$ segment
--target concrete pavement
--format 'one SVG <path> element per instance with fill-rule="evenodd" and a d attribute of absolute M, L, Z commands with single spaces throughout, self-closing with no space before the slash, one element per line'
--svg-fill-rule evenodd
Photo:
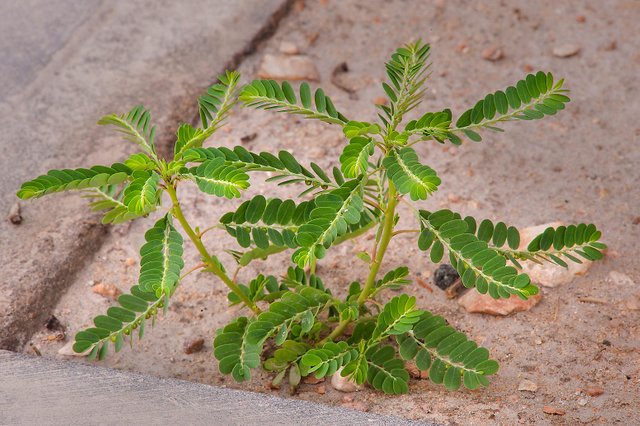
<path fill-rule="evenodd" d="M 134 105 L 142 103 L 151 110 L 158 128 L 157 139 L 161 151 L 167 151 L 179 122 L 192 121 L 197 117 L 197 96 L 228 66 L 235 66 L 244 53 L 251 51 L 258 40 L 275 27 L 290 5 L 289 0 L 197 1 L 71 1 L 24 0 L 0 3 L 0 51 L 2 55 L 0 97 L 0 114 L 3 118 L 3 131 L 0 137 L 2 152 L 0 167 L 0 211 L 4 215 L 0 227 L 0 259 L 5 271 L 0 287 L 0 348 L 16 349 L 22 345 L 45 318 L 78 269 L 96 249 L 106 232 L 96 216 L 89 213 L 82 200 L 73 195 L 53 195 L 45 199 L 21 203 L 22 224 L 15 225 L 4 219 L 17 201 L 15 194 L 21 182 L 58 167 L 84 167 L 123 160 L 134 148 L 121 140 L 117 133 L 97 126 L 96 121 L 104 114 L 126 112 Z"/>
<path fill-rule="evenodd" d="M 372 414 L 293 399 L 284 399 L 267 395 L 216 387 L 173 379 L 163 379 L 110 369 L 92 367 L 70 362 L 57 362 L 43 358 L 31 357 L 0 350 L 0 375 L 3 379 L 0 383 L 0 424 L 22 425 L 27 424 L 50 425 L 136 424 L 235 425 L 335 425 L 414 425 L 425 424 L 395 417 Z"/>

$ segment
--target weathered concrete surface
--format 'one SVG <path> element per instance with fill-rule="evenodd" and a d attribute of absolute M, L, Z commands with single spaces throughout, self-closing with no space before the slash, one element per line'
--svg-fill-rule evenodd
<path fill-rule="evenodd" d="M 83 167 L 121 160 L 135 148 L 122 141 L 116 133 L 94 125 L 100 116 L 113 112 L 125 112 L 138 103 L 144 103 L 154 113 L 161 153 L 167 148 L 179 123 L 193 120 L 196 115 L 196 98 L 226 66 L 234 66 L 243 53 L 253 50 L 255 42 L 274 27 L 289 7 L 289 0 L 197 1 L 68 1 L 51 3 L 43 0 L 0 3 L 0 52 L 2 56 L 0 98 L 0 114 L 3 118 L 0 190 L 0 259 L 5 272 L 0 288 L 0 348 L 18 348 L 33 332 L 54 304 L 87 254 L 94 251 L 105 232 L 95 216 L 90 216 L 77 196 L 55 195 L 44 201 L 22 203 L 22 224 L 14 225 L 3 219 L 16 202 L 15 193 L 21 182 L 57 167 Z"/>
<path fill-rule="evenodd" d="M 0 350 L 0 375 L 3 379 L 0 383 L 0 424 L 36 424 L 40 425 L 59 424 L 140 424 L 275 425 L 321 424 L 370 425 L 416 425 L 425 423 L 414 422 L 396 417 L 376 415 L 342 408 L 329 407 L 310 402 L 291 399 L 284 399 L 266 395 L 210 386 L 172 379 L 164 379 L 103 368 L 93 368 L 75 363 L 57 362 L 43 358 L 30 357 Z"/>

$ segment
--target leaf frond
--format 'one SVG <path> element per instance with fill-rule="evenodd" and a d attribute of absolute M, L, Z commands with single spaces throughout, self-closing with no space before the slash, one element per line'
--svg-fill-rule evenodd
<path fill-rule="evenodd" d="M 149 111 L 145 109 L 143 105 L 137 105 L 126 114 L 117 115 L 113 114 L 107 115 L 101 118 L 97 124 L 102 125 L 113 125 L 123 134 L 126 139 L 137 144 L 148 154 L 157 160 L 154 142 L 156 127 L 151 125 L 151 115 Z"/>
<path fill-rule="evenodd" d="M 305 82 L 301 84 L 299 91 L 299 103 L 291 84 L 285 81 L 280 85 L 273 80 L 255 80 L 242 89 L 239 99 L 248 107 L 271 110 L 293 114 L 301 115 L 305 118 L 318 120 L 329 123 L 342 125 L 349 121 L 341 113 L 337 111 L 330 98 L 324 94 L 323 89 L 317 89 L 312 98 L 310 86 Z"/>
<path fill-rule="evenodd" d="M 237 101 L 238 92 L 237 87 L 240 75 L 237 71 L 227 71 L 218 77 L 218 82 L 207 89 L 206 93 L 201 96 L 198 100 L 199 113 L 203 128 L 194 128 L 188 124 L 182 124 L 177 131 L 177 139 L 174 148 L 174 159 L 179 160 L 185 151 L 191 148 L 197 148 L 202 147 L 203 143 L 217 130 L 221 127 L 222 123 L 228 116 L 231 109 Z"/>
<path fill-rule="evenodd" d="M 93 211 L 105 211 L 102 221 L 103 224 L 118 224 L 144 216 L 146 213 L 139 214 L 131 211 L 122 201 L 123 191 L 120 185 L 107 185 L 97 188 L 91 188 L 84 190 L 82 198 L 90 200 L 89 208 Z"/>
<path fill-rule="evenodd" d="M 390 101 L 390 106 L 381 106 L 386 118 L 385 122 L 389 125 L 391 130 L 395 130 L 396 126 L 402 121 L 403 116 L 417 106 L 421 101 L 423 91 L 422 87 L 426 78 L 425 73 L 429 67 L 427 63 L 430 51 L 430 45 L 418 41 L 409 44 L 396 50 L 389 61 L 385 64 L 387 73 L 391 84 L 383 83 L 383 88 Z"/>
<path fill-rule="evenodd" d="M 241 191 L 249 187 L 249 176 L 243 170 L 231 165 L 227 165 L 224 159 L 220 158 L 204 161 L 199 166 L 183 171 L 181 175 L 191 179 L 196 183 L 202 192 L 220 197 L 230 198 L 239 198 L 241 195 Z"/>
<path fill-rule="evenodd" d="M 335 241 L 338 236 L 346 234 L 350 225 L 360 224 L 365 207 L 362 196 L 365 179 L 361 177 L 344 183 L 341 187 L 330 192 L 319 196 L 315 200 L 315 208 L 310 212 L 309 221 L 300 226 L 295 240 L 301 247 L 293 253 L 292 258 L 295 263 L 302 267 L 316 259 L 320 259 L 324 257 L 326 250 Z"/>
<path fill-rule="evenodd" d="M 306 185 L 313 190 L 323 191 L 332 188 L 338 187 L 344 178 L 338 169 L 334 169 L 334 180 L 330 179 L 327 173 L 315 163 L 311 163 L 311 170 L 303 166 L 287 151 L 280 151 L 277 156 L 267 152 L 257 153 L 250 152 L 239 145 L 231 149 L 223 147 L 217 148 L 199 148 L 186 150 L 183 158 L 185 162 L 198 163 L 219 158 L 223 159 L 226 163 L 246 172 L 258 171 L 275 173 L 268 180 L 273 181 L 279 181 L 279 185 L 285 185 L 298 183 Z"/>
<path fill-rule="evenodd" d="M 119 184 L 128 180 L 132 174 L 132 170 L 128 167 L 121 163 L 115 163 L 109 167 L 105 166 L 94 166 L 88 169 L 83 168 L 75 169 L 49 170 L 46 175 L 42 175 L 32 180 L 26 182 L 22 184 L 17 196 L 22 199 L 37 198 L 52 193 L 70 190 L 80 190 L 90 188 L 98 188 L 107 185 L 112 185 Z"/>
<path fill-rule="evenodd" d="M 173 226 L 171 222 L 171 217 L 167 215 L 156 222 L 154 226 L 145 233 L 146 242 L 141 248 L 140 253 L 141 254 L 139 284 L 144 291 L 157 293 L 172 294 L 180 278 L 180 272 L 185 265 L 182 259 L 183 251 L 183 239 L 181 235 Z"/>
<path fill-rule="evenodd" d="M 483 138 L 474 130 L 482 128 L 500 131 L 496 126 L 501 123 L 516 120 L 531 120 L 540 119 L 548 115 L 554 115 L 565 108 L 565 104 L 571 100 L 565 95 L 569 91 L 563 88 L 564 80 L 555 82 L 552 73 L 539 71 L 535 74 L 530 74 L 512 86 L 503 91 L 498 91 L 477 102 L 474 107 L 464 112 L 458 119 L 455 126 L 450 130 L 454 135 L 453 142 L 458 135 L 463 135 L 472 140 L 478 142 Z"/>
<path fill-rule="evenodd" d="M 345 177 L 350 178 L 355 178 L 362 174 L 366 174 L 369 167 L 369 157 L 373 154 L 375 144 L 371 138 L 360 136 L 354 136 L 345 147 L 339 159 L 341 165 L 341 169 Z"/>
<path fill-rule="evenodd" d="M 230 235 L 235 238 L 241 247 L 247 248 L 254 244 L 257 248 L 266 249 L 271 245 L 298 248 L 295 237 L 299 227 L 306 221 L 315 205 L 313 201 L 305 201 L 296 205 L 294 201 L 289 199 L 285 200 L 275 198 L 268 200 L 261 194 L 249 200 L 245 201 L 235 211 L 226 213 L 221 217 L 220 221 Z"/>
<path fill-rule="evenodd" d="M 81 331 L 75 335 L 74 352 L 79 353 L 89 352 L 88 358 L 92 360 L 96 359 L 103 360 L 107 355 L 110 342 L 114 343 L 115 352 L 120 352 L 127 338 L 132 347 L 135 329 L 137 331 L 138 339 L 142 339 L 147 321 L 151 317 L 154 323 L 158 312 L 167 303 L 169 295 L 163 292 L 157 293 L 144 291 L 141 287 L 136 285 L 131 288 L 130 293 L 119 296 L 118 301 L 120 306 L 113 306 L 107 309 L 106 315 L 100 315 L 94 318 L 94 326 Z"/>
<path fill-rule="evenodd" d="M 412 148 L 407 147 L 400 149 L 392 148 L 384 159 L 382 164 L 385 168 L 390 179 L 393 183 L 400 194 L 410 194 L 411 200 L 426 200 L 429 195 L 436 191 L 441 181 L 433 169 L 420 163 L 416 153 Z"/>
<path fill-rule="evenodd" d="M 397 341 L 401 357 L 406 360 L 415 360 L 417 368 L 422 371 L 428 371 L 430 380 L 437 384 L 443 384 L 449 390 L 457 390 L 463 383 L 466 388 L 473 390 L 482 385 L 487 387 L 488 381 L 485 376 L 495 374 L 498 369 L 498 362 L 489 358 L 489 351 L 470 340 L 462 333 L 449 326 L 444 318 L 425 311 L 419 320 L 409 332 L 397 336 Z"/>

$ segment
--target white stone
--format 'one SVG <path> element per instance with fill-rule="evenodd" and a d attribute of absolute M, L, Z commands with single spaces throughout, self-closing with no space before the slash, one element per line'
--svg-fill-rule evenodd
<path fill-rule="evenodd" d="M 295 55 L 299 53 L 299 49 L 298 48 L 294 43 L 287 41 L 283 41 L 282 43 L 281 41 L 279 48 L 279 52 L 284 54 L 291 55 Z"/>
<path fill-rule="evenodd" d="M 258 77 L 263 79 L 286 80 L 294 80 L 317 81 L 320 79 L 318 71 L 315 65 L 308 56 L 301 55 L 265 54 L 260 65 L 258 72 Z"/>
<path fill-rule="evenodd" d="M 577 276 L 585 275 L 592 265 L 593 262 L 583 258 L 578 257 L 583 263 L 577 263 L 573 262 L 568 259 L 564 259 L 568 265 L 567 268 L 545 261 L 541 264 L 529 261 L 521 262 L 523 267 L 522 272 L 527 273 L 533 283 L 548 287 L 554 287 L 571 282 Z M 520 250 L 525 250 L 528 245 L 535 237 L 543 232 L 546 228 L 551 227 L 556 228 L 564 224 L 561 222 L 552 222 L 546 224 L 524 228 L 520 233 L 521 239 Z"/>
<path fill-rule="evenodd" d="M 349 393 L 358 391 L 362 389 L 362 385 L 359 385 L 353 381 L 346 377 L 341 376 L 342 367 L 332 375 L 331 380 L 331 384 L 333 388 L 339 391 Z"/>
<path fill-rule="evenodd" d="M 564 45 L 560 45 L 553 48 L 552 53 L 554 56 L 564 58 L 571 57 L 577 55 L 581 49 L 579 45 L 573 44 L 566 44 Z"/>

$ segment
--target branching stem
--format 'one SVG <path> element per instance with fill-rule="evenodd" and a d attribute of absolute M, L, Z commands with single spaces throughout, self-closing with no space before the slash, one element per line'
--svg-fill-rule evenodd
<path fill-rule="evenodd" d="M 175 187 L 168 183 L 167 189 L 173 205 L 172 212 L 174 217 L 178 220 L 189 237 L 201 255 L 207 266 L 206 270 L 212 272 L 224 282 L 230 290 L 240 298 L 244 303 L 248 307 L 257 315 L 261 312 L 254 302 L 250 300 L 235 282 L 223 271 L 215 260 L 209 253 L 199 237 L 192 228 L 186 219 L 182 211 L 177 195 Z"/>

